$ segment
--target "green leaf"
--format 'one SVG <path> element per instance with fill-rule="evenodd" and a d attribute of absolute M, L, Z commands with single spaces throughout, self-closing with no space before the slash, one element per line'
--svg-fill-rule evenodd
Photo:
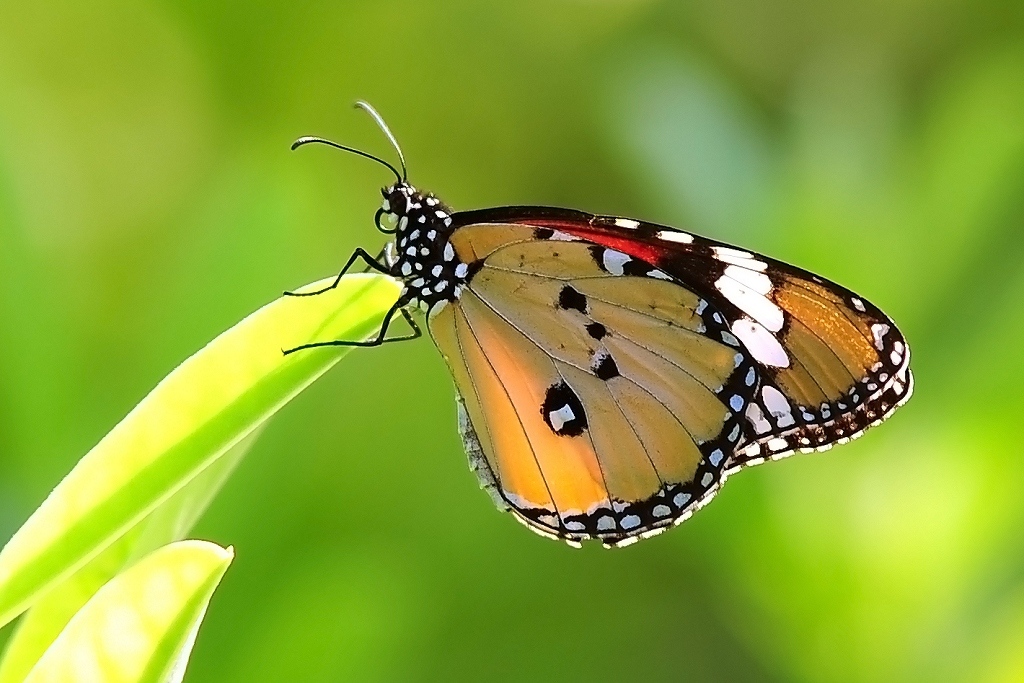
<path fill-rule="evenodd" d="M 7 623 L 38 600 L 44 593 L 103 551 L 337 362 L 347 349 L 343 347 L 316 349 L 284 356 L 282 350 L 315 340 L 367 338 L 378 330 L 382 316 L 398 297 L 400 284 L 378 274 L 346 276 L 336 289 L 315 297 L 282 297 L 244 319 L 175 369 L 79 462 L 0 552 L 0 626 Z M 328 280 L 308 286 L 317 289 Z"/>
<path fill-rule="evenodd" d="M 0 667 L 0 683 L 21 683 L 42 655 L 67 624 L 73 615 L 106 583 L 124 568 L 155 549 L 171 542 L 184 539 L 228 477 L 258 438 L 261 426 L 233 447 L 130 530 L 68 578 L 54 586 L 40 598 L 18 624 L 17 630 L 8 643 Z"/>
<path fill-rule="evenodd" d="M 158 549 L 106 584 L 78 611 L 28 675 L 26 683 L 103 681 L 107 683 L 162 683 L 180 681 L 200 624 L 212 595 L 233 557 L 233 551 L 205 541 L 180 541 Z"/>

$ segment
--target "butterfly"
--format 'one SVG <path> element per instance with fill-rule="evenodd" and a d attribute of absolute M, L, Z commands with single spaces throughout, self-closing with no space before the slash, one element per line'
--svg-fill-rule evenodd
<path fill-rule="evenodd" d="M 429 333 L 454 378 L 459 429 L 472 469 L 497 506 L 539 534 L 575 545 L 597 538 L 607 546 L 625 546 L 675 526 L 711 500 L 733 472 L 798 452 L 822 451 L 856 438 L 909 400 L 914 384 L 908 344 L 892 320 L 868 300 L 824 278 L 759 254 L 669 227 L 632 219 L 557 208 L 515 206 L 456 212 L 434 195 L 409 185 L 404 155 L 383 119 L 370 105 L 359 101 L 398 152 L 402 171 L 379 157 L 317 137 L 299 138 L 292 148 L 318 142 L 369 158 L 389 168 L 397 180 L 386 188 L 374 222 L 390 239 L 378 257 L 357 248 L 330 288 L 293 295 L 310 297 L 334 287 L 357 262 L 402 281 L 402 294 L 386 314 L 377 337 L 364 341 L 331 340 L 303 345 L 286 353 L 322 346 L 373 346 L 423 335 L 412 311 L 424 312 Z M 389 338 L 389 327 L 400 314 L 412 333 Z"/>

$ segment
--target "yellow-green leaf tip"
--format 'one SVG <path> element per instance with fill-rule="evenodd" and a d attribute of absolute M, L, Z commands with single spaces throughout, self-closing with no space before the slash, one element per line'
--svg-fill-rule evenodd
<path fill-rule="evenodd" d="M 28 675 L 25 683 L 162 683 L 179 678 L 211 596 L 233 558 L 233 551 L 208 542 L 189 540 L 170 544 L 155 551 L 102 587 L 71 620 Z"/>

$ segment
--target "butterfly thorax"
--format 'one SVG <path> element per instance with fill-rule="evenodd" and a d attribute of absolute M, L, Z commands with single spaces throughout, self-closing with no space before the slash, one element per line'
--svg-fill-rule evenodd
<path fill-rule="evenodd" d="M 458 299 L 470 273 L 468 266 L 459 260 L 449 240 L 453 231 L 451 210 L 431 193 L 424 194 L 403 181 L 383 190 L 384 200 L 382 206 L 383 217 L 394 226 L 394 239 L 385 247 L 385 260 L 392 276 L 402 280 L 405 286 L 402 297 L 406 305 L 417 306 L 429 311 L 437 303 Z"/>

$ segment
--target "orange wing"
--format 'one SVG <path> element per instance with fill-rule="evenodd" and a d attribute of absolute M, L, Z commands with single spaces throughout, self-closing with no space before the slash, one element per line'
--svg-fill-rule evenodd
<path fill-rule="evenodd" d="M 451 241 L 461 261 L 475 264 L 473 276 L 457 301 L 432 311 L 429 324 L 433 338 L 451 368 L 459 393 L 460 424 L 472 466 L 499 503 L 536 531 L 573 542 L 596 537 L 608 544 L 621 544 L 658 532 L 683 519 L 716 492 L 728 460 L 741 441 L 741 418 L 755 391 L 753 362 L 705 300 L 666 277 L 613 277 L 597 265 L 587 243 L 535 239 L 532 228 L 514 225 L 476 225 L 458 229 Z"/>
<path fill-rule="evenodd" d="M 613 216 L 599 216 L 571 210 L 536 207 L 507 207 L 456 214 L 456 222 L 487 238 L 480 241 L 486 253 L 502 230 L 500 225 L 482 229 L 478 224 L 509 224 L 532 227 L 537 239 L 574 240 L 589 244 L 594 261 L 607 272 L 622 276 L 669 278 L 698 294 L 723 316 L 733 335 L 755 361 L 758 390 L 745 411 L 746 422 L 741 447 L 731 456 L 728 471 L 801 451 L 823 450 L 848 441 L 889 416 L 910 398 L 914 386 L 909 347 L 893 320 L 867 300 L 833 282 L 771 258 L 667 227 Z"/>

